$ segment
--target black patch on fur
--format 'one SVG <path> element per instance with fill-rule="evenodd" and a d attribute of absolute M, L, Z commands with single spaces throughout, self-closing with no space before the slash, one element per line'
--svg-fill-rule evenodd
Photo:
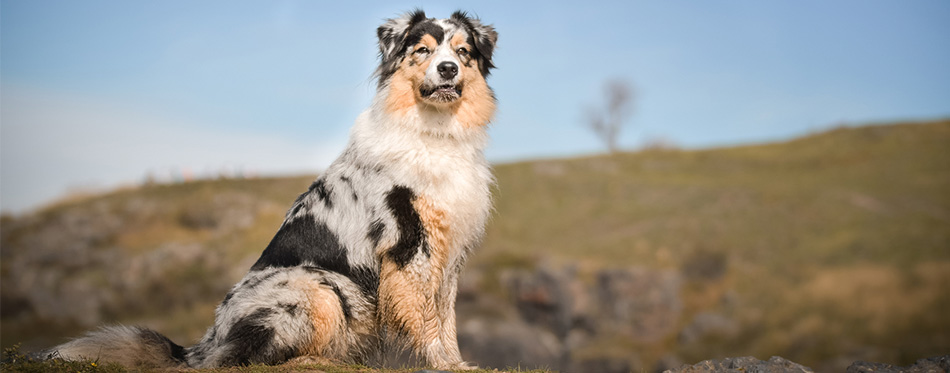
<path fill-rule="evenodd" d="M 313 186 L 317 182 L 313 182 L 307 191 L 299 195 L 295 200 L 292 206 L 292 210 L 289 216 L 294 216 L 299 213 L 301 209 L 310 207 L 306 201 L 306 197 L 312 192 Z"/>
<path fill-rule="evenodd" d="M 246 289 L 252 289 L 256 287 L 265 281 L 278 274 L 277 270 L 264 275 L 248 279 L 242 287 Z M 252 270 L 254 269 L 252 266 Z"/>
<path fill-rule="evenodd" d="M 423 224 L 419 215 L 412 205 L 415 196 L 412 190 L 403 186 L 395 186 L 386 196 L 387 206 L 395 218 L 399 233 L 399 238 L 397 242 L 387 253 L 390 259 L 394 261 L 400 269 L 406 266 L 420 250 L 427 255 L 429 254 L 428 246 L 425 242 L 425 233 Z"/>
<path fill-rule="evenodd" d="M 356 266 L 351 268 L 351 274 L 347 277 L 356 284 L 364 295 L 369 298 L 375 300 L 378 296 L 379 278 L 378 271 L 375 271 L 368 267 L 364 266 Z"/>
<path fill-rule="evenodd" d="M 345 176 L 341 176 L 340 179 L 343 183 L 345 183 L 350 190 L 353 201 L 356 202 L 360 199 L 354 187 L 350 178 Z"/>
<path fill-rule="evenodd" d="M 229 355 L 222 360 L 222 366 L 247 365 L 254 363 L 276 364 L 287 360 L 296 355 L 296 351 L 292 348 L 277 349 L 274 343 L 275 330 L 267 325 L 267 318 L 276 312 L 273 308 L 258 308 L 257 310 L 237 321 L 230 329 L 225 339 L 225 344 Z"/>
<path fill-rule="evenodd" d="M 430 20 L 415 24 L 410 30 L 402 47 L 407 48 L 416 44 L 427 34 L 432 36 L 436 41 L 437 45 L 443 43 L 445 36 L 445 32 L 442 26 L 436 24 Z"/>
<path fill-rule="evenodd" d="M 212 342 L 217 336 L 218 330 L 216 326 L 212 326 L 210 335 L 205 339 Z"/>
<path fill-rule="evenodd" d="M 138 334 L 145 345 L 151 346 L 163 352 L 161 355 L 170 357 L 176 363 L 186 363 L 185 349 L 181 346 L 175 343 L 163 335 L 153 330 L 142 328 L 138 328 Z"/>
<path fill-rule="evenodd" d="M 277 233 L 255 264 L 251 267 L 251 271 L 261 270 L 270 267 L 293 267 L 308 263 L 327 270 L 345 274 L 349 272 L 346 248 L 342 246 L 337 237 L 325 224 L 317 223 L 312 216 L 302 216 L 284 224 Z"/>
<path fill-rule="evenodd" d="M 367 236 L 372 242 L 374 250 L 378 246 L 385 228 L 385 224 L 381 220 L 377 219 L 371 223 L 369 231 Z"/>
<path fill-rule="evenodd" d="M 339 273 L 345 276 L 356 284 L 364 295 L 375 300 L 377 298 L 379 283 L 379 278 L 378 271 L 374 271 L 368 267 L 360 265 L 358 266 L 351 267 L 348 272 L 341 272 Z M 303 266 L 301 268 L 310 273 L 317 274 L 321 276 L 325 275 L 327 271 L 321 268 L 313 266 Z"/>
<path fill-rule="evenodd" d="M 360 162 L 356 164 L 356 168 L 364 174 L 362 175 L 376 175 L 381 174 L 384 169 L 383 165 L 376 163 L 364 163 Z"/>
<path fill-rule="evenodd" d="M 221 304 L 222 306 L 227 305 L 229 301 L 233 298 L 234 294 L 234 293 L 233 289 L 232 291 L 228 292 L 225 297 Z"/>
<path fill-rule="evenodd" d="M 343 293 L 341 289 L 335 284 L 331 282 L 326 280 L 322 280 L 320 284 L 330 287 L 336 295 L 340 301 L 341 308 L 344 315 L 346 321 L 349 322 L 352 318 L 352 310 L 349 304 L 348 299 Z"/>
<path fill-rule="evenodd" d="M 307 265 L 309 266 L 304 266 L 301 268 L 310 273 L 321 274 L 321 275 L 325 273 L 327 271 L 324 269 L 319 267 L 313 266 L 311 266 Z"/>
<path fill-rule="evenodd" d="M 289 286 L 289 282 L 288 280 L 285 280 L 278 282 L 275 286 L 279 288 L 286 288 Z"/>
<path fill-rule="evenodd" d="M 331 198 L 332 198 L 331 189 L 328 188 L 324 179 L 319 179 L 312 183 L 308 191 L 310 193 L 316 193 L 318 197 L 325 205 L 327 209 L 332 209 L 333 205 Z"/>
<path fill-rule="evenodd" d="M 299 305 L 297 304 L 291 304 L 280 302 L 276 305 L 284 310 L 284 311 L 292 316 L 296 316 L 299 311 Z"/>
<path fill-rule="evenodd" d="M 292 210 L 292 211 L 290 214 L 290 216 L 296 216 L 299 212 L 304 206 L 305 205 L 301 202 L 297 202 L 299 203 L 295 203 L 295 205 Z M 302 194 L 301 197 L 303 196 Z"/>

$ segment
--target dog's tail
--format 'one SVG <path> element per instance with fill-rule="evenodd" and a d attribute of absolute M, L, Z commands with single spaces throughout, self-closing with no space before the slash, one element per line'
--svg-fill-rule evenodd
<path fill-rule="evenodd" d="M 81 360 L 85 359 L 103 362 L 113 362 L 128 367 L 157 368 L 184 368 L 188 367 L 185 348 L 173 342 L 162 334 L 146 328 L 125 326 L 109 326 L 88 333 L 84 336 L 42 352 L 42 358 L 61 358 L 67 360 Z"/>

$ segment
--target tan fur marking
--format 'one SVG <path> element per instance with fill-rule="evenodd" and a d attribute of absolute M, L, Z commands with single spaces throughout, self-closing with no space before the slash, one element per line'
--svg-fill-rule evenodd
<path fill-rule="evenodd" d="M 464 127 L 469 128 L 487 125 L 493 118 L 496 108 L 496 104 L 491 91 L 484 78 L 479 71 L 477 64 L 472 64 L 472 67 L 462 66 L 463 74 L 463 90 L 461 99 L 455 113 L 457 119 Z"/>
<path fill-rule="evenodd" d="M 305 290 L 308 295 L 306 306 L 314 329 L 310 345 L 305 347 L 303 352 L 310 355 L 327 356 L 331 352 L 330 343 L 339 337 L 344 326 L 344 315 L 338 296 L 331 288 L 312 281 L 301 281 L 291 285 Z M 338 353 L 342 351 L 331 351 Z"/>
<path fill-rule="evenodd" d="M 460 48 L 464 48 L 470 52 L 471 52 L 472 48 L 466 41 L 466 38 L 459 33 L 455 33 L 450 41 L 450 45 L 454 53 L 458 53 L 457 52 Z M 475 64 L 475 60 L 473 62 L 470 54 L 465 56 L 457 56 L 463 65 L 470 65 Z"/>
<path fill-rule="evenodd" d="M 464 43 L 467 47 L 466 39 L 463 35 L 462 33 L 455 33 L 452 37 L 450 41 L 450 46 L 452 44 L 453 48 L 457 48 Z"/>
<path fill-rule="evenodd" d="M 419 215 L 427 236 L 430 249 L 430 263 L 434 269 L 444 270 L 447 265 L 450 236 L 450 226 L 447 215 L 444 210 L 439 209 L 430 201 L 423 196 L 420 196 L 413 201 L 413 206 Z M 442 272 L 437 273 L 433 273 L 433 277 L 441 279 Z"/>
<path fill-rule="evenodd" d="M 388 92 L 385 103 L 386 111 L 390 113 L 401 115 L 405 113 L 416 105 L 417 99 L 416 100 L 417 92 L 418 82 L 424 74 L 424 68 L 420 69 L 420 65 L 409 66 L 408 59 L 404 59 L 399 68 L 390 79 Z"/>
<path fill-rule="evenodd" d="M 436 40 L 433 36 L 429 34 L 426 34 L 421 38 L 419 43 L 417 43 L 416 48 L 420 46 L 425 46 L 431 50 L 435 50 L 434 49 L 438 44 Z"/>
<path fill-rule="evenodd" d="M 425 295 L 420 288 L 421 283 L 418 274 L 399 269 L 397 264 L 385 258 L 381 267 L 379 293 L 379 302 L 380 314 L 385 324 L 414 337 L 421 336 L 424 322 L 423 309 L 425 302 Z M 418 341 L 414 339 L 413 347 L 418 347 Z"/>
<path fill-rule="evenodd" d="M 420 58 L 414 51 L 420 47 L 424 46 L 432 50 L 436 49 L 437 43 L 433 36 L 426 34 L 420 40 L 412 49 L 409 55 L 404 58 L 399 67 L 391 78 L 389 91 L 386 100 L 386 108 L 388 112 L 396 114 L 404 114 L 422 100 L 419 89 L 430 62 L 429 58 Z"/>
<path fill-rule="evenodd" d="M 424 226 L 430 247 L 430 259 L 431 283 L 435 304 L 435 318 L 430 320 L 426 326 L 424 336 L 429 348 L 435 348 L 431 355 L 447 359 L 457 360 L 460 355 L 458 349 L 454 308 L 456 293 L 456 274 L 450 266 L 449 259 L 452 248 L 451 244 L 452 240 L 451 222 L 448 214 L 422 195 L 413 202 L 414 207 L 418 212 Z M 455 364 L 460 361 L 444 361 L 444 363 Z"/>

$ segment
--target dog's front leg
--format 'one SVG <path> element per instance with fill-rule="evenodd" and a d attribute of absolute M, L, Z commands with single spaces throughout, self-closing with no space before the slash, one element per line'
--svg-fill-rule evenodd
<path fill-rule="evenodd" d="M 445 351 L 445 355 L 451 357 L 452 364 L 450 368 L 455 369 L 477 369 L 477 366 L 468 364 L 462 361 L 458 345 L 455 306 L 457 296 L 458 282 L 460 266 L 456 266 L 454 270 L 447 270 L 446 275 L 438 294 L 437 299 L 438 314 L 440 318 L 440 338 Z"/>
<path fill-rule="evenodd" d="M 443 342 L 443 316 L 440 312 L 437 296 L 440 281 L 432 281 L 430 270 L 426 264 L 428 258 L 421 257 L 413 263 L 400 268 L 397 263 L 385 259 L 382 263 L 379 292 L 379 316 L 381 323 L 386 329 L 389 342 L 408 347 L 418 356 L 424 359 L 427 364 L 437 368 L 452 368 L 460 362 L 456 346 L 454 352 L 456 356 L 452 356 L 451 349 Z"/>
<path fill-rule="evenodd" d="M 380 258 L 379 311 L 380 323 L 386 328 L 392 343 L 392 338 L 406 338 L 413 352 L 424 359 L 427 364 L 439 368 L 458 368 L 463 367 L 455 336 L 454 289 L 456 274 L 449 267 L 449 249 L 450 226 L 444 212 L 425 199 L 396 189 L 386 197 L 388 206 L 394 213 L 399 230 L 399 238 L 393 246 L 382 253 Z"/>

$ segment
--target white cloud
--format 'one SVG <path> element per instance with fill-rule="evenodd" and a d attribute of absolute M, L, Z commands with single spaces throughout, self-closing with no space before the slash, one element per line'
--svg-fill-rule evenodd
<path fill-rule="evenodd" d="M 3 86 L 0 103 L 0 209 L 11 212 L 22 212 L 61 197 L 72 188 L 103 189 L 142 181 L 148 173 L 159 175 L 186 170 L 198 175 L 225 170 L 241 170 L 262 175 L 313 172 L 328 165 L 344 146 L 346 139 L 338 138 L 321 143 L 306 139 L 295 138 L 294 134 L 217 130 L 224 127 L 152 112 L 91 98 L 19 87 Z"/>

